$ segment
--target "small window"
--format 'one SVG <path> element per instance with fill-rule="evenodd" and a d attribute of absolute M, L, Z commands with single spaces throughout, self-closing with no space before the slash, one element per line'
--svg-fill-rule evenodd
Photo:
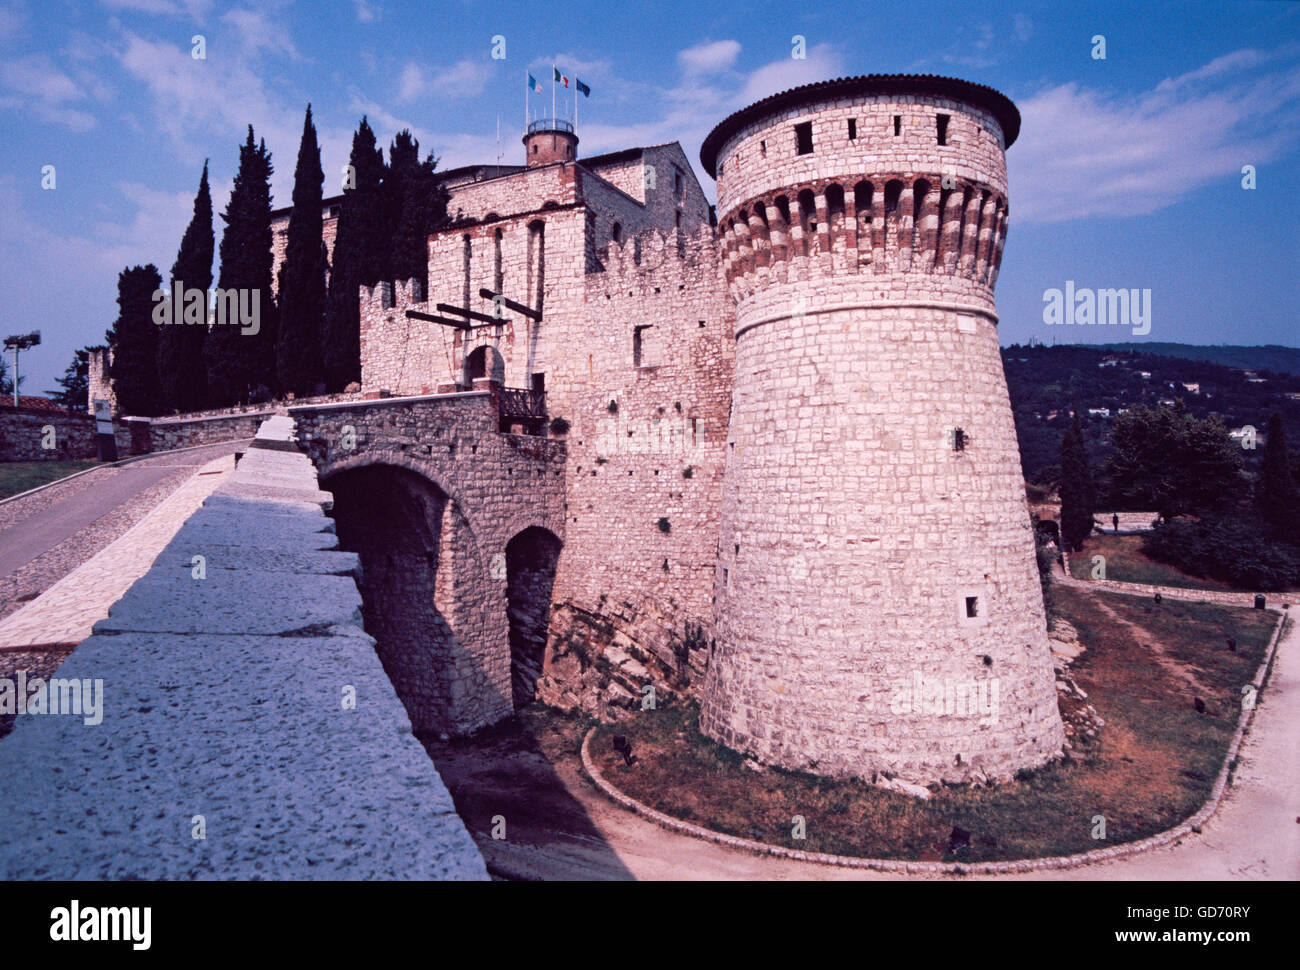
<path fill-rule="evenodd" d="M 856 140 L 857 136 L 857 130 L 856 119 L 850 118 L 847 123 L 848 135 L 849 140 Z"/>
<path fill-rule="evenodd" d="M 677 198 L 682 198 L 684 191 L 684 180 L 681 171 L 675 171 L 674 178 L 674 193 Z"/>
<path fill-rule="evenodd" d="M 760 152 L 763 157 L 766 157 L 766 144 L 765 140 L 760 140 Z"/>
<path fill-rule="evenodd" d="M 813 152 L 812 128 L 812 122 L 804 122 L 795 125 L 794 128 L 796 136 L 796 149 L 798 155 L 805 155 Z"/>
<path fill-rule="evenodd" d="M 979 606 L 979 596 L 965 596 L 965 608 L 966 618 L 973 619 L 980 617 Z"/>
<path fill-rule="evenodd" d="M 532 151 L 535 155 L 538 151 L 538 146 L 535 142 L 532 146 Z"/>
<path fill-rule="evenodd" d="M 676 214 L 676 229 L 680 231 L 682 226 L 682 214 L 679 210 Z"/>
<path fill-rule="evenodd" d="M 952 445 L 954 451 L 960 452 L 965 450 L 966 442 L 966 436 L 963 428 L 954 428 L 952 434 Z"/>
<path fill-rule="evenodd" d="M 893 115 L 893 132 L 896 137 L 901 135 L 901 115 Z"/>
<path fill-rule="evenodd" d="M 950 118 L 948 114 L 941 113 L 936 115 L 937 139 L 938 145 L 943 146 L 947 144 L 947 138 L 948 126 Z"/>
<path fill-rule="evenodd" d="M 341 206 L 337 205 L 333 205 L 329 207 L 329 218 L 339 218 L 341 211 Z"/>
<path fill-rule="evenodd" d="M 611 234 L 612 240 L 616 243 L 621 244 L 623 239 L 622 228 L 620 223 L 616 222 L 612 225 Z"/>
<path fill-rule="evenodd" d="M 634 327 L 633 338 L 633 359 L 634 367 L 642 367 L 653 366 L 658 363 L 653 349 L 652 336 L 649 332 L 653 329 L 652 325 L 642 325 Z"/>

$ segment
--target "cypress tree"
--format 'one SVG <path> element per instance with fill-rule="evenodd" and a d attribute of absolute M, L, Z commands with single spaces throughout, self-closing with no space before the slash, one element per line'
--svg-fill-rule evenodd
<path fill-rule="evenodd" d="M 121 413 L 125 415 L 152 416 L 161 413 L 160 391 L 157 367 L 157 346 L 159 326 L 153 320 L 156 303 L 154 295 L 161 290 L 161 276 L 153 264 L 124 269 L 119 276 L 118 289 L 119 315 L 110 332 L 110 347 L 112 351 L 112 385 Z"/>
<path fill-rule="evenodd" d="M 47 395 L 67 410 L 84 413 L 88 410 L 89 404 L 88 396 L 89 386 L 89 355 L 91 348 L 82 348 L 75 351 L 73 359 L 66 369 L 62 377 L 55 379 L 61 390 L 57 391 L 46 391 Z M 0 377 L 4 369 L 0 368 Z"/>
<path fill-rule="evenodd" d="M 280 387 L 297 395 L 312 395 L 323 380 L 321 342 L 326 296 L 327 257 L 322 237 L 322 192 L 323 176 L 316 134 L 308 104 L 297 162 L 285 257 L 279 277 L 280 324 L 277 348 L 277 373 Z"/>
<path fill-rule="evenodd" d="M 1062 539 L 1068 549 L 1078 550 L 1093 530 L 1093 518 L 1095 510 L 1095 493 L 1092 475 L 1077 409 L 1075 409 L 1073 420 L 1062 441 L 1060 497 L 1061 501 L 1060 528 Z"/>
<path fill-rule="evenodd" d="M 408 130 L 402 130 L 390 146 L 389 175 L 385 185 L 385 199 L 388 223 L 392 230 L 387 249 L 384 278 L 395 280 L 418 279 L 422 285 L 427 285 L 427 238 L 432 231 L 445 223 L 448 198 L 446 191 L 435 173 L 437 162 L 430 153 L 422 162 L 419 158 L 419 143 Z"/>
<path fill-rule="evenodd" d="M 158 328 L 158 370 L 164 408 L 177 411 L 192 411 L 202 408 L 206 401 L 206 371 L 203 350 L 207 335 L 207 292 L 211 289 L 214 248 L 213 216 L 206 159 L 195 199 L 192 218 L 184 234 L 171 274 L 171 284 L 182 283 L 186 289 L 201 289 L 204 293 L 204 319 L 201 324 L 175 323 Z"/>
<path fill-rule="evenodd" d="M 1256 508 L 1270 530 L 1280 537 L 1296 541 L 1295 530 L 1300 524 L 1300 491 L 1292 473 L 1282 418 L 1280 412 L 1273 412 L 1267 427 L 1265 449 L 1259 474 L 1255 486 Z"/>
<path fill-rule="evenodd" d="M 275 384 L 276 311 L 271 289 L 273 269 L 270 179 L 273 169 L 264 141 L 256 145 L 251 124 L 246 142 L 241 146 L 239 166 L 226 212 L 221 215 L 226 224 L 220 246 L 221 268 L 218 289 L 242 292 L 242 304 L 253 308 L 257 315 L 258 333 L 244 333 L 237 321 L 214 325 L 204 344 L 210 402 L 216 406 L 247 402 L 260 386 L 273 391 Z"/>
<path fill-rule="evenodd" d="M 343 203 L 338 223 L 329 280 L 329 293 L 322 350 L 327 389 L 340 392 L 349 383 L 360 380 L 359 321 L 359 286 L 372 286 L 380 280 L 384 233 L 382 185 L 385 173 L 382 150 L 377 147 L 374 133 L 364 115 L 353 139 L 350 160 L 352 178 L 345 182 Z"/>

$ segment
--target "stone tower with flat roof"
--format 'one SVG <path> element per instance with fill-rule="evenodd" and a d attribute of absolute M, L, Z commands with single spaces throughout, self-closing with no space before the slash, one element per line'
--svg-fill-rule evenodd
<path fill-rule="evenodd" d="M 767 98 L 727 118 L 705 139 L 700 158 L 718 181 L 718 233 L 725 287 L 735 306 L 735 364 L 715 581 L 715 644 L 704 683 L 701 726 L 712 737 L 770 764 L 840 776 L 893 777 L 921 783 L 1005 777 L 1055 758 L 1064 742 L 1018 448 L 1000 355 L 993 292 L 1008 225 L 1005 151 L 1018 135 L 1020 115 L 1006 96 L 981 85 L 939 77 L 874 75 L 811 84 Z"/>

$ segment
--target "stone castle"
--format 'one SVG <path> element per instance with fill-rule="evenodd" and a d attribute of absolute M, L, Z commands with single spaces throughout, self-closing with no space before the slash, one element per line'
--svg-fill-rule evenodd
<path fill-rule="evenodd" d="M 677 142 L 581 158 L 573 126 L 553 119 L 528 125 L 524 166 L 472 166 L 445 172 L 451 224 L 428 238 L 428 293 L 414 280 L 361 290 L 361 397 L 448 409 L 492 397 L 490 423 L 418 424 L 411 408 L 292 412 L 340 512 L 339 536 L 361 548 L 375 637 L 417 727 L 461 734 L 504 716 L 531 697 L 600 715 L 678 693 L 699 698 L 704 733 L 765 763 L 826 774 L 919 782 L 1003 778 L 1056 757 L 1063 743 L 1031 528 L 999 347 L 993 292 L 1009 221 L 1004 150 L 1017 138 L 1020 114 L 1006 97 L 982 85 L 935 76 L 869 75 L 806 85 L 759 101 L 721 121 L 704 142 L 700 159 L 719 189 L 715 211 Z M 337 439 L 354 431 L 411 481 L 358 477 L 359 457 L 343 457 Z M 473 667 L 474 637 L 508 638 L 510 658 Z M 325 243 L 332 244 L 340 200 L 326 199 Z M 282 256 L 288 209 L 274 222 L 277 265 Z M 545 504 L 544 515 L 511 517 L 524 501 Z M 432 655 L 412 651 L 431 636 L 444 645 Z M 422 618 L 393 619 L 414 602 Z M 368 496 L 368 513 L 343 521 Z"/>

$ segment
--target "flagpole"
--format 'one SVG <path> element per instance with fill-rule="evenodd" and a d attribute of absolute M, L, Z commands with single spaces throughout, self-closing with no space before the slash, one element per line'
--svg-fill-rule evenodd
<path fill-rule="evenodd" d="M 555 89 L 556 85 L 555 78 L 557 71 L 553 63 L 552 84 L 552 123 L 554 123 L 555 117 Z"/>

